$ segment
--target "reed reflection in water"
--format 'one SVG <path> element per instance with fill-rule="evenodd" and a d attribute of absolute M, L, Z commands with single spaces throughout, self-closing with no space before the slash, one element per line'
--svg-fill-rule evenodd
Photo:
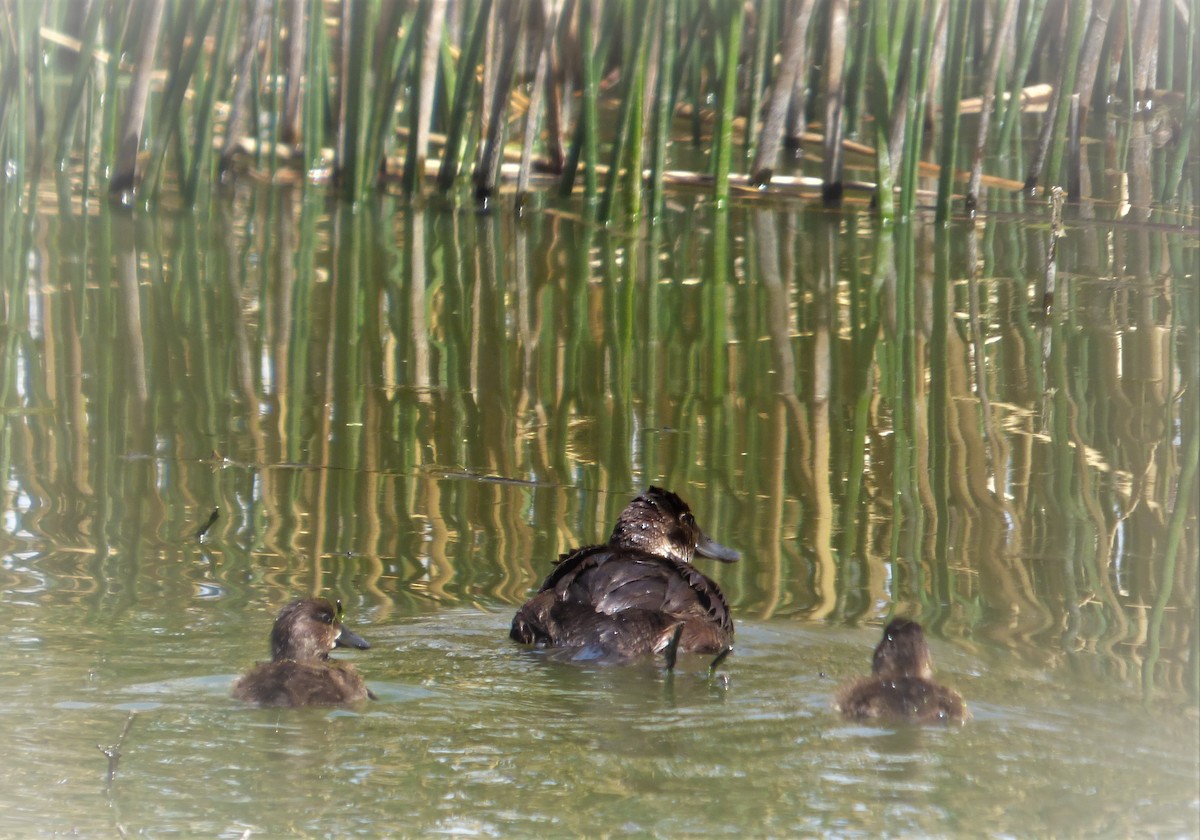
<path fill-rule="evenodd" d="M 906 611 L 945 635 L 992 640 L 1036 661 L 1095 651 L 1087 666 L 1170 692 L 1195 690 L 1196 501 L 1179 484 L 1197 442 L 1195 296 L 1183 293 L 1196 241 L 1149 227 L 1080 220 L 1060 246 L 1061 299 L 1047 318 L 1029 305 L 1049 234 L 1006 221 L 877 229 L 866 215 L 830 215 L 813 209 L 712 212 L 686 203 L 634 235 L 609 234 L 566 212 L 550 211 L 528 220 L 382 205 L 358 216 L 285 191 L 240 193 L 211 223 L 196 216 L 39 216 L 29 270 L 9 292 L 5 363 L 5 589 L 78 600 L 110 616 L 159 591 L 184 602 L 197 593 L 277 605 L 293 594 L 333 589 L 372 606 L 379 618 L 470 602 L 501 610 L 522 600 L 562 550 L 603 539 L 627 498 L 650 482 L 679 489 L 717 537 L 743 548 L 749 561 L 716 573 L 737 611 L 758 617 L 857 622 Z M 190 538 L 215 508 L 220 515 L 200 541 Z"/>

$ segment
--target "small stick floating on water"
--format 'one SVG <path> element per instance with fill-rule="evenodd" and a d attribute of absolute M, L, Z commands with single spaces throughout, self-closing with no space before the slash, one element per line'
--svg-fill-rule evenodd
<path fill-rule="evenodd" d="M 108 746 L 97 744 L 97 748 L 108 758 L 108 767 L 106 779 L 106 791 L 110 792 L 114 782 L 122 747 L 130 730 L 136 711 L 130 711 L 118 740 L 116 744 Z"/>
<path fill-rule="evenodd" d="M 199 541 L 203 541 L 203 538 L 208 531 L 217 520 L 219 517 L 219 507 L 214 507 L 214 508 L 207 521 L 194 533 L 194 538 Z"/>

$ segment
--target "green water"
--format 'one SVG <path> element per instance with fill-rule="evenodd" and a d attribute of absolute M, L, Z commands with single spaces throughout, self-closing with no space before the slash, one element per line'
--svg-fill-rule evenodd
<path fill-rule="evenodd" d="M 293 192 L 240 190 L 203 216 L 50 204 L 5 228 L 0 458 L 4 476 L 0 561 L 0 722 L 9 737 L 0 771 L 0 834 L 250 836 L 901 835 L 1193 835 L 1200 831 L 1196 487 L 1185 487 L 1198 442 L 1197 232 L 1187 228 L 1071 217 L 1058 251 L 1058 289 L 1048 317 L 1032 305 L 1048 245 L 1047 227 L 1019 214 L 937 228 L 927 221 L 879 230 L 867 215 L 805 208 L 714 212 L 697 199 L 678 197 L 666 219 L 628 234 L 605 232 L 579 218 L 577 206 L 545 209 L 526 220 L 389 201 L 354 213 Z M 745 554 L 739 566 L 704 568 L 723 586 L 737 621 L 737 650 L 710 679 L 705 658 L 684 658 L 672 676 L 654 666 L 571 666 L 519 648 L 506 639 L 510 616 L 564 550 L 602 539 L 629 498 L 652 482 L 680 492 L 707 531 Z M 233 677 L 266 655 L 271 618 L 289 598 L 319 592 L 342 598 L 350 625 L 374 645 L 352 657 L 381 699 L 358 711 L 251 709 L 228 698 Z M 866 726 L 842 722 L 830 708 L 838 684 L 865 672 L 882 623 L 900 613 L 927 625 L 940 679 L 963 693 L 975 718 L 961 729 Z"/>

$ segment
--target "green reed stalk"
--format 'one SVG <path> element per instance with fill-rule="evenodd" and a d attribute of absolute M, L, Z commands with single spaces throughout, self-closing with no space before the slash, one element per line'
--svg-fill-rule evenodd
<path fill-rule="evenodd" d="M 907 23 L 908 7 L 907 0 L 902 0 L 894 4 L 871 3 L 867 22 L 865 43 L 857 52 L 864 57 L 873 53 L 873 58 L 866 59 L 872 72 L 870 86 L 876 138 L 875 162 L 877 183 L 875 197 L 876 210 L 882 219 L 890 221 L 894 216 L 894 189 L 895 167 L 892 160 L 890 136 L 894 107 L 894 91 L 900 71 L 899 56 Z"/>
<path fill-rule="evenodd" d="M 71 149 L 76 120 L 83 98 L 84 87 L 92 72 L 100 24 L 104 12 L 109 8 L 107 3 L 97 0 L 89 7 L 81 35 L 81 49 L 66 99 L 55 155 L 56 167 L 60 172 L 65 170 Z M 85 139 L 85 155 L 87 151 Z"/>
<path fill-rule="evenodd" d="M 379 39 L 376 54 L 376 83 L 368 125 L 365 152 L 365 163 L 370 178 L 385 169 L 389 138 L 394 128 L 397 103 L 403 90 L 412 52 L 417 44 L 416 34 L 427 35 L 426 28 L 419 24 L 422 14 L 429 14 L 423 3 L 406 22 L 401 19 L 399 3 L 389 3 L 384 8 L 379 32 L 394 32 L 401 28 L 403 33 L 400 38 L 388 37 Z M 405 159 L 405 184 L 410 189 L 419 188 L 424 176 L 424 153 L 413 184 L 409 182 L 414 157 L 413 148 L 420 144 L 419 136 L 427 137 L 428 125 L 421 129 L 419 114 L 423 106 L 417 104 L 409 113 L 413 123 L 410 127 L 410 144 Z M 429 76 L 436 82 L 437 47 L 435 43 L 431 60 Z M 430 82 L 430 93 L 434 85 Z"/>
<path fill-rule="evenodd" d="M 303 107 L 303 118 L 301 128 L 302 144 L 306 171 L 316 171 L 322 164 L 322 144 L 327 96 L 325 79 L 329 78 L 323 21 L 323 0 L 311 0 L 309 6 L 305 60 Z M 284 138 L 286 143 L 288 124 L 285 118 L 284 123 Z"/>
<path fill-rule="evenodd" d="M 647 47 L 649 39 L 644 36 L 646 27 L 632 20 L 634 9 L 630 0 L 626 0 L 622 5 L 622 15 L 628 23 L 627 31 L 632 41 L 630 48 L 634 64 L 631 68 L 627 64 L 622 74 L 625 86 L 617 121 L 618 129 L 611 145 L 611 155 L 603 193 L 596 218 L 603 226 L 610 222 L 623 163 L 627 155 L 633 157 L 629 149 L 635 118 L 639 124 L 638 139 L 639 146 L 641 139 L 642 92 L 644 83 Z M 633 191 L 640 193 L 640 176 L 635 183 Z"/>
<path fill-rule="evenodd" d="M 506 124 L 506 119 L 515 70 L 517 48 L 521 39 L 519 29 L 524 16 L 525 0 L 511 0 L 505 6 L 503 24 L 503 46 L 492 95 L 492 101 L 485 106 L 489 109 L 484 144 L 474 176 L 476 199 L 486 199 L 495 192 L 499 184 Z"/>
<path fill-rule="evenodd" d="M 597 176 L 599 135 L 598 114 L 598 94 L 597 61 L 603 53 L 598 50 L 594 22 L 592 0 L 579 0 L 578 11 L 581 22 L 581 40 L 584 52 L 583 61 L 582 111 L 580 118 L 583 130 L 584 199 L 589 203 L 596 202 L 598 185 Z"/>
<path fill-rule="evenodd" d="M 462 52 L 458 65 L 458 80 L 454 86 L 453 99 L 447 133 L 447 137 L 437 181 L 438 188 L 448 193 L 457 178 L 462 166 L 463 139 L 467 132 L 469 105 L 478 85 L 475 69 L 478 65 L 492 7 L 492 0 L 481 0 L 466 49 Z"/>
<path fill-rule="evenodd" d="M 518 214 L 522 212 L 529 195 L 529 182 L 533 165 L 533 149 L 540 127 L 543 104 L 548 88 L 550 61 L 558 19 L 556 5 L 552 4 L 544 15 L 539 15 L 541 26 L 541 39 L 537 46 L 537 62 L 525 122 L 517 184 L 516 206 Z M 524 239 L 524 230 L 518 230 L 519 235 Z M 534 6 L 535 13 L 540 6 Z M 555 108 L 552 101 L 551 109 Z"/>
<path fill-rule="evenodd" d="M 651 190 L 651 215 L 655 220 L 662 217 L 665 206 L 663 179 L 667 161 L 667 148 L 670 141 L 672 119 L 674 111 L 676 30 L 678 6 L 677 0 L 660 0 L 657 4 L 658 13 L 655 17 L 660 48 L 658 72 L 656 82 L 656 102 L 653 131 Z"/>
<path fill-rule="evenodd" d="M 845 48 L 845 69 L 844 100 L 841 113 L 843 125 L 842 136 L 858 134 L 862 111 L 868 108 L 866 89 L 870 73 L 869 69 L 870 59 L 866 49 L 871 18 L 874 8 L 881 6 L 885 9 L 885 14 L 891 14 L 899 4 L 890 2 L 881 4 L 872 3 L 856 4 L 849 8 L 847 18 L 849 25 L 846 35 Z"/>
<path fill-rule="evenodd" d="M 1067 128 L 1070 110 L 1068 93 L 1074 93 L 1079 66 L 1079 59 L 1088 18 L 1088 3 L 1072 3 L 1067 5 L 1070 14 L 1066 53 L 1061 67 L 1062 72 L 1058 86 L 1063 95 L 1058 97 L 1058 107 L 1054 115 L 1052 139 L 1046 172 L 1046 184 L 1061 184 L 1065 181 L 1062 162 L 1068 137 Z"/>
<path fill-rule="evenodd" d="M 703 99 L 700 80 L 701 74 L 700 59 L 696 59 L 696 45 L 700 40 L 700 28 L 706 18 L 703 5 L 698 3 L 679 0 L 677 18 L 682 19 L 683 12 L 690 9 L 692 13 L 691 21 L 688 25 L 688 35 L 684 36 L 683 51 L 676 62 L 676 72 L 678 76 L 670 86 L 673 91 L 686 90 L 684 101 L 689 103 L 691 119 L 691 143 L 697 146 L 701 144 L 703 130 L 700 115 Z"/>
<path fill-rule="evenodd" d="M 950 16 L 948 31 L 951 39 L 947 56 L 948 73 L 944 83 L 942 117 L 942 134 L 939 155 L 940 170 L 935 215 L 936 222 L 943 223 L 950 217 L 960 124 L 959 115 L 959 105 L 962 93 L 967 40 L 970 34 L 968 9 L 959 3 L 950 2 L 948 12 Z"/>
<path fill-rule="evenodd" d="M 717 134 L 716 165 L 714 183 L 714 197 L 718 207 L 723 207 L 729 199 L 729 179 L 733 150 L 733 125 L 737 110 L 737 93 L 738 69 L 743 20 L 743 4 L 737 0 L 731 0 L 727 3 L 726 40 L 725 58 L 723 63 Z"/>
<path fill-rule="evenodd" d="M 781 63 L 771 85 L 758 147 L 755 151 L 751 168 L 751 179 L 755 185 L 764 186 L 770 182 L 784 138 L 789 106 L 793 101 L 797 87 L 797 79 L 804 62 L 808 28 L 814 5 L 812 0 L 801 0 L 789 16 L 781 49 Z"/>
<path fill-rule="evenodd" d="M 302 122 L 306 116 L 309 103 L 302 98 L 302 85 L 312 88 L 304 80 L 317 78 L 305 75 L 311 68 L 316 53 L 313 32 L 321 26 L 320 3 L 312 0 L 307 5 L 301 0 L 273 0 L 273 42 L 271 86 L 273 97 L 278 100 L 278 79 L 283 78 L 282 110 L 277 118 L 279 130 L 271 135 L 274 141 L 294 146 L 304 141 Z M 279 54 L 280 28 L 286 14 L 286 55 Z M 287 6 L 286 11 L 280 8 L 285 2 Z M 280 107 L 277 101 L 273 107 Z"/>
<path fill-rule="evenodd" d="M 343 178 L 344 196 L 351 201 L 362 200 L 368 191 L 368 165 L 364 145 L 370 109 L 368 96 L 371 89 L 371 66 L 373 54 L 373 36 L 377 23 L 377 3 L 353 3 L 343 7 L 349 13 L 349 22 L 343 20 L 343 26 L 349 26 L 348 42 L 349 55 L 342 57 L 345 80 L 339 132 L 342 141 L 339 145 L 343 158 L 337 162 Z"/>
<path fill-rule="evenodd" d="M 247 33 L 242 42 L 240 51 L 236 61 L 236 80 L 230 100 L 229 115 L 226 121 L 218 165 L 218 172 L 224 172 L 232 165 L 238 139 L 242 136 L 246 122 L 245 113 L 253 81 L 255 97 L 261 85 L 260 75 L 257 71 L 259 45 L 265 40 L 270 44 L 267 27 L 270 21 L 268 4 L 269 0 L 255 0 L 250 12 Z M 256 160 L 262 161 L 260 153 L 256 150 Z M 257 138 L 258 132 L 256 127 L 253 132 Z M 220 31 L 225 31 L 222 25 Z M 215 75 L 215 69 L 210 75 Z"/>
<path fill-rule="evenodd" d="M 263 167 L 264 155 L 263 133 L 258 117 L 265 107 L 267 120 L 266 137 L 269 148 L 266 159 L 270 179 L 274 181 L 277 173 L 278 157 L 278 147 L 281 141 L 281 126 L 286 106 L 286 95 L 281 95 L 279 88 L 281 40 L 279 6 L 278 0 L 271 0 L 270 34 L 267 43 L 268 53 L 264 61 L 254 63 L 258 74 L 252 87 L 254 107 L 252 111 L 252 135 L 255 140 L 255 166 Z M 265 86 L 261 76 L 265 62 L 270 81 L 265 106 L 261 92 Z M 298 33 L 289 33 L 289 39 L 303 37 Z M 299 103 L 299 96 L 297 92 L 296 99 Z"/>
<path fill-rule="evenodd" d="M 630 219 L 636 221 L 642 214 L 644 182 L 643 178 L 646 149 L 646 122 L 648 115 L 646 104 L 647 86 L 655 80 L 648 77 L 650 52 L 652 43 L 651 33 L 646 31 L 652 27 L 643 19 L 635 22 L 635 29 L 638 33 L 637 66 L 633 81 L 634 101 L 631 106 L 632 112 L 632 123 L 629 142 L 629 163 L 627 167 L 626 205 L 625 209 Z"/>
<path fill-rule="evenodd" d="M 0 149 L 3 160 L 14 162 L 21 179 L 14 184 L 13 196 L 19 196 L 25 179 L 29 176 L 26 170 L 28 127 L 26 121 L 29 115 L 28 88 L 26 76 L 31 52 L 27 40 L 29 29 L 28 20 L 37 20 L 31 9 L 27 9 L 25 0 L 17 0 L 11 5 L 14 29 L 12 33 L 16 48 L 14 57 L 0 80 Z M 9 114 L 14 114 L 6 138 L 3 129 Z M 19 206 L 19 198 L 12 206 Z"/>
<path fill-rule="evenodd" d="M 987 58 L 987 65 L 981 90 L 982 98 L 967 195 L 968 208 L 974 210 L 979 197 L 982 175 L 983 161 L 992 113 L 996 86 L 1005 47 L 1012 42 L 1012 30 L 1016 17 L 1017 0 L 999 0 L 1000 9 Z"/>
<path fill-rule="evenodd" d="M 825 95 L 824 128 L 824 175 L 823 198 L 827 204 L 840 202 L 842 194 L 842 179 L 844 122 L 843 113 L 846 85 L 844 70 L 847 45 L 847 22 L 848 0 L 832 0 L 827 10 L 828 18 L 827 22 L 828 34 L 826 59 L 823 68 Z"/>
<path fill-rule="evenodd" d="M 423 190 L 434 102 L 443 26 L 446 13 L 446 0 L 423 0 L 415 20 L 420 22 L 407 27 L 406 42 L 412 42 L 412 33 L 420 31 L 421 37 L 419 44 L 420 55 L 413 87 L 418 94 L 411 110 L 411 126 L 405 161 L 404 180 L 406 188 L 411 194 Z M 376 113 L 376 121 L 383 130 L 371 134 L 378 137 L 379 150 L 373 153 L 370 160 L 381 162 L 383 142 L 400 89 L 398 82 L 392 85 Z M 393 77 L 398 81 L 401 75 L 398 71 Z M 395 38 L 389 38 L 388 43 L 395 43 Z M 381 67 L 386 67 L 388 63 L 381 62 Z M 402 54 L 407 55 L 407 46 Z"/>
<path fill-rule="evenodd" d="M 1032 62 L 1039 32 L 1048 0 L 1033 0 L 1026 7 L 1026 14 L 1019 38 L 1017 56 L 1008 85 L 1009 98 L 1006 105 L 998 105 L 998 109 L 1003 107 L 1003 115 L 998 124 L 998 147 L 1003 149 L 1008 147 L 1021 113 L 1021 94 Z"/>
<path fill-rule="evenodd" d="M 743 144 L 747 160 L 753 159 L 758 145 L 758 131 L 759 121 L 757 117 L 761 109 L 768 63 L 774 56 L 768 52 L 768 38 L 772 45 L 779 40 L 779 33 L 775 32 L 770 24 L 778 20 L 774 0 L 764 0 L 758 7 L 754 24 L 754 50 L 752 59 L 749 97 Z"/>
<path fill-rule="evenodd" d="M 1200 122 L 1200 96 L 1197 96 L 1196 81 L 1197 68 L 1195 62 L 1197 47 L 1197 25 L 1192 25 L 1188 30 L 1185 52 L 1186 58 L 1186 70 L 1184 78 L 1184 93 L 1185 113 L 1168 166 L 1161 199 L 1164 204 L 1173 201 L 1178 201 L 1184 171 L 1197 123 Z M 1190 0 L 1189 11 L 1193 22 L 1200 20 L 1200 0 Z"/>
<path fill-rule="evenodd" d="M 408 122 L 408 142 L 404 151 L 403 186 L 409 194 L 421 193 L 425 187 L 425 163 L 430 143 L 430 127 L 433 116 L 433 96 L 437 89 L 439 60 L 442 49 L 442 27 L 445 22 L 445 0 L 421 0 L 408 23 L 403 29 L 403 44 L 398 62 L 395 57 L 396 37 L 388 38 L 380 43 L 380 55 L 376 62 L 379 80 L 392 79 L 389 85 L 378 84 L 367 155 L 368 165 L 383 167 L 386 139 L 389 135 L 414 49 L 418 52 L 409 83 L 409 90 L 414 94 L 404 105 Z M 385 28 L 395 32 L 396 23 L 389 20 Z M 387 11 L 397 11 L 397 4 L 390 4 Z"/>
<path fill-rule="evenodd" d="M 173 34 L 174 44 L 173 53 L 181 56 L 177 69 L 169 75 L 168 85 L 158 117 L 157 133 L 153 139 L 153 150 L 143 183 L 143 192 L 146 198 L 158 194 L 169 144 L 181 127 L 183 106 L 189 86 L 195 77 L 207 33 L 216 10 L 217 0 L 211 0 L 200 9 L 191 33 L 191 44 L 184 50 L 189 28 L 186 16 L 181 16 Z"/>
<path fill-rule="evenodd" d="M 1079 64 L 1078 77 L 1076 91 L 1079 95 L 1082 108 L 1086 112 L 1090 110 L 1095 99 L 1095 87 L 1110 21 L 1114 0 L 1097 0 L 1092 6 Z"/>
<path fill-rule="evenodd" d="M 924 0 L 917 0 L 913 9 L 913 21 L 906 75 L 903 135 L 899 146 L 902 156 L 899 175 L 900 189 L 899 204 L 901 218 L 908 220 L 916 207 L 916 191 L 919 180 L 919 165 L 924 129 L 924 120 L 927 97 L 925 93 L 931 68 L 931 53 L 936 17 L 942 0 L 935 0 L 931 5 Z M 894 130 L 893 139 L 898 135 Z"/>
<path fill-rule="evenodd" d="M 148 16 L 144 21 L 140 39 L 135 50 L 135 68 L 129 91 L 124 120 L 116 142 L 113 174 L 109 184 L 110 195 L 123 197 L 132 192 L 136 184 L 138 152 L 140 148 L 149 91 L 149 86 L 164 13 L 165 0 L 150 0 Z M 119 68 L 116 37 L 112 43 L 109 87 L 115 101 Z M 126 13 L 131 16 L 134 5 L 130 4 Z"/>
<path fill-rule="evenodd" d="M 560 179 L 559 186 L 559 195 L 568 196 L 572 193 L 577 178 L 580 162 L 584 155 L 585 136 L 589 128 L 584 115 L 586 109 L 586 105 L 576 120 L 571 142 Z M 606 42 L 592 51 L 594 55 L 605 54 L 607 47 Z M 585 58 L 583 74 L 586 78 L 589 71 L 588 62 Z M 584 0 L 579 0 L 577 7 L 581 15 Z"/>
<path fill-rule="evenodd" d="M 99 151 L 98 158 L 101 171 L 110 163 L 116 163 L 119 137 L 117 103 L 119 96 L 120 72 L 119 74 L 120 39 L 124 26 L 116 26 L 106 29 L 107 40 L 105 46 L 109 56 L 102 78 L 103 89 L 100 94 L 102 102 L 101 124 L 99 131 Z M 121 24 L 125 24 L 133 6 L 131 3 Z"/>
<path fill-rule="evenodd" d="M 185 184 L 184 195 L 189 204 L 194 202 L 201 185 L 201 175 L 205 175 L 204 186 L 211 185 L 213 179 L 212 156 L 213 144 L 213 122 L 216 94 L 222 87 L 225 75 L 225 58 L 235 25 L 240 17 L 239 4 L 223 3 L 217 26 L 218 35 L 203 95 L 203 100 L 196 113 L 196 127 L 192 167 Z"/>

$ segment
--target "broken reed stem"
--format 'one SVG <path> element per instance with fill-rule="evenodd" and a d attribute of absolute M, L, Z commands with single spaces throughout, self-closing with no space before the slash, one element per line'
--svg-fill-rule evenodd
<path fill-rule="evenodd" d="M 119 761 L 122 755 L 121 751 L 132 725 L 136 711 L 130 711 L 126 719 L 118 740 L 115 744 L 108 746 L 97 744 L 97 749 L 103 753 L 108 759 L 108 765 L 106 777 L 106 793 L 111 792 L 115 779 Z"/>

